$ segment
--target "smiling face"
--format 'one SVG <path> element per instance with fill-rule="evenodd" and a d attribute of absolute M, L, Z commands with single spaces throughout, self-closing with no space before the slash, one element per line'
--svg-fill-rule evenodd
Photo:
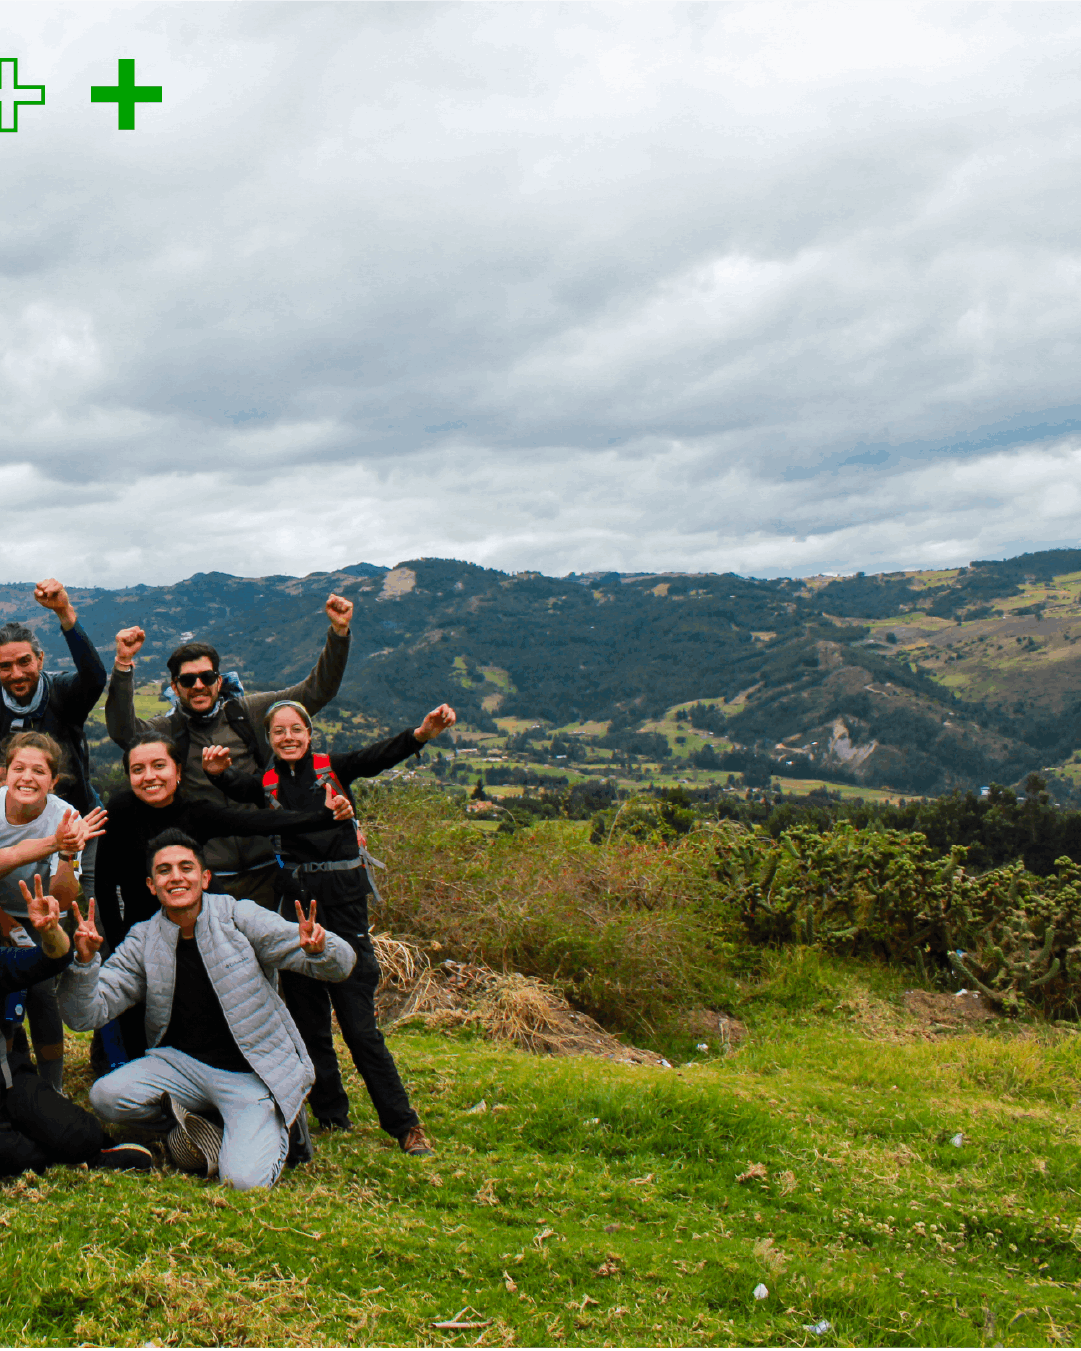
<path fill-rule="evenodd" d="M 57 780 L 43 751 L 35 748 L 27 747 L 15 751 L 8 766 L 6 783 L 8 790 L 7 800 L 9 816 L 14 813 L 23 819 L 33 819 L 44 809 L 48 795 L 55 786 Z"/>
<path fill-rule="evenodd" d="M 28 703 L 35 693 L 44 662 L 44 653 L 35 655 L 29 642 L 17 641 L 0 645 L 0 684 L 12 698 L 21 703 Z"/>
<path fill-rule="evenodd" d="M 147 878 L 147 884 L 165 911 L 167 917 L 180 919 L 185 911 L 189 917 L 194 907 L 200 906 L 203 891 L 209 886 L 211 874 L 203 869 L 194 853 L 184 846 L 165 846 L 155 853 L 151 867 L 151 876 Z"/>
<path fill-rule="evenodd" d="M 221 679 L 209 657 L 203 656 L 182 663 L 177 677 L 171 682 L 171 686 L 183 708 L 196 714 L 205 714 L 214 706 L 220 693 Z"/>
<path fill-rule="evenodd" d="M 310 746 L 311 734 L 304 720 L 295 709 L 285 708 L 275 712 L 267 728 L 267 734 L 270 746 L 275 756 L 287 762 L 298 762 L 307 752 Z"/>
<path fill-rule="evenodd" d="M 180 770 L 162 743 L 150 743 L 132 748 L 129 754 L 129 781 L 134 792 L 139 799 L 151 806 L 161 807 L 171 803 L 177 791 L 180 779 Z"/>

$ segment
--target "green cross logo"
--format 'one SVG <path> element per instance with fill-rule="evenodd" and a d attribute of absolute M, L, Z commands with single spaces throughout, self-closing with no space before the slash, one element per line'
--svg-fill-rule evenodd
<path fill-rule="evenodd" d="M 18 129 L 18 114 L 20 105 L 44 103 L 44 85 L 20 85 L 18 79 L 18 58 L 0 58 L 0 132 L 16 133 Z"/>
<path fill-rule="evenodd" d="M 135 61 L 130 59 L 118 59 L 118 82 L 116 86 L 91 86 L 91 102 L 98 103 L 115 102 L 118 106 L 118 130 L 135 130 L 135 103 L 162 103 L 162 86 L 136 86 L 134 73 Z"/>

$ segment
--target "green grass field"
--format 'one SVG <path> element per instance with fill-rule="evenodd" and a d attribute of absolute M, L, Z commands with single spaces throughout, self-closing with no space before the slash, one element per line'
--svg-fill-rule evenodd
<path fill-rule="evenodd" d="M 737 1052 L 671 1070 L 624 1067 L 603 1060 L 540 1059 L 466 1036 L 405 1029 L 389 1039 L 439 1152 L 429 1161 L 407 1160 L 378 1133 L 355 1075 L 348 1080 L 361 1128 L 349 1136 L 317 1137 L 317 1159 L 268 1193 L 242 1195 L 175 1173 L 130 1178 L 60 1168 L 0 1185 L 0 1343 L 12 1345 L 430 1344 L 531 1345 L 1075 1345 L 1081 1328 L 1081 1166 L 1078 1161 L 1081 1037 L 1029 1026 L 926 1040 L 901 1008 L 901 979 L 845 966 L 799 949 L 773 960 L 745 1000 L 751 1035 Z M 83 1084 L 86 1038 L 73 1036 L 74 1090 Z M 441 1331 L 433 1325 L 463 1311 L 469 1330 Z M 825 1319 L 832 1327 L 817 1339 L 805 1326 Z"/>

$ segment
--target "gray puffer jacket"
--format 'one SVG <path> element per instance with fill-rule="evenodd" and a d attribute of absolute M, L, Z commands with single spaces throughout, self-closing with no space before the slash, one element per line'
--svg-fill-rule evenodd
<path fill-rule="evenodd" d="M 194 932 L 198 949 L 238 1048 L 272 1094 L 287 1124 L 295 1121 L 315 1076 L 298 1030 L 274 987 L 273 973 L 280 968 L 334 983 L 347 978 L 356 960 L 352 946 L 328 931 L 324 953 L 310 958 L 298 943 L 298 927 L 250 901 L 206 892 Z M 169 1027 L 175 983 L 179 927 L 162 912 L 136 925 L 103 965 L 98 955 L 87 965 L 76 961 L 63 973 L 57 990 L 63 1021 L 78 1032 L 99 1028 L 129 1007 L 146 1000 L 145 1027 L 148 1047 L 157 1046 Z"/>

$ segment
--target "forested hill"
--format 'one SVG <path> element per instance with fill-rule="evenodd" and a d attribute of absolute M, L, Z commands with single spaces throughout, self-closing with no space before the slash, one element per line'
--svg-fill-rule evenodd
<path fill-rule="evenodd" d="M 731 762 L 748 759 L 920 793 L 990 782 L 1013 783 L 1030 771 L 1060 765 L 1059 795 L 1068 793 L 1069 764 L 1081 741 L 1081 603 L 1081 550 L 1054 550 L 962 569 L 865 577 L 759 580 L 727 575 L 509 574 L 451 560 L 411 559 L 390 570 L 362 563 L 336 572 L 253 578 L 206 572 L 174 585 L 113 590 L 70 588 L 85 626 L 109 662 L 115 630 L 138 622 L 149 634 L 139 669 L 140 679 L 165 678 L 164 656 L 189 634 L 213 643 L 253 688 L 274 688 L 307 672 L 326 632 L 321 603 L 332 588 L 357 604 L 351 660 L 339 703 L 383 726 L 399 725 L 446 697 L 472 726 L 494 731 L 494 718 L 523 717 L 557 726 L 588 720 L 610 722 L 610 735 L 630 731 L 677 705 L 698 705 L 696 720 L 732 743 Z M 34 603 L 30 584 L 0 585 L 0 615 L 32 623 L 56 667 L 66 655 L 52 618 Z"/>

